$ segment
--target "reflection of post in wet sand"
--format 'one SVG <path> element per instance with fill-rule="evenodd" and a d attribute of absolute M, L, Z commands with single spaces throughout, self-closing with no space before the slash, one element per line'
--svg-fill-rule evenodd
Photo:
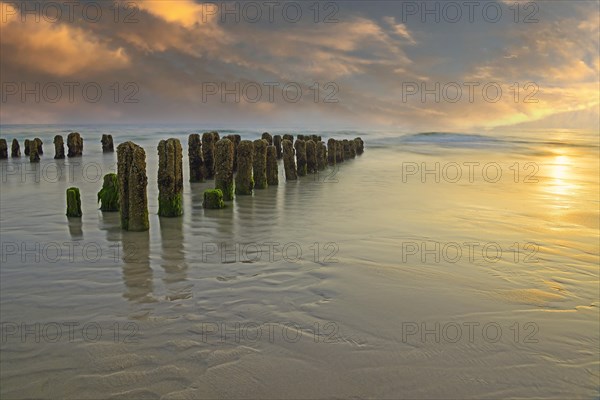
<path fill-rule="evenodd" d="M 164 279 L 165 283 L 168 284 L 185 281 L 188 275 L 186 275 L 188 266 L 185 259 L 183 228 L 183 218 L 159 218 L 160 224 L 161 239 L 162 245 L 162 262 L 161 264 L 165 271 L 166 275 Z"/>
<path fill-rule="evenodd" d="M 68 223 L 69 232 L 71 236 L 72 240 L 79 240 L 83 239 L 82 220 L 81 218 L 73 218 L 67 217 Z"/>
<path fill-rule="evenodd" d="M 123 231 L 119 251 L 122 259 L 124 263 L 123 268 L 123 278 L 126 289 L 123 296 L 130 301 L 143 302 L 141 303 L 154 301 L 152 296 L 153 286 L 153 272 L 150 266 L 150 256 L 149 231 L 139 232 L 129 232 Z"/>

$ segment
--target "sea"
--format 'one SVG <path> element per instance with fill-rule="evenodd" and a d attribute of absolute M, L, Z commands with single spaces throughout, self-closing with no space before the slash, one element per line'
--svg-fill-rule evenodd
<path fill-rule="evenodd" d="M 540 130 L 502 132 L 428 132 L 273 129 L 270 134 L 317 134 L 326 139 L 364 139 L 364 154 L 287 183 L 280 160 L 279 185 L 255 190 L 253 196 L 239 196 L 218 211 L 202 208 L 203 192 L 214 187 L 214 181 L 188 183 L 187 135 L 215 130 L 254 141 L 264 130 L 224 129 L 218 126 L 101 125 L 1 125 L 0 136 L 9 142 L 28 139 L 41 138 L 44 150 L 40 163 L 31 164 L 26 156 L 0 161 L 0 397 L 4 399 L 47 398 L 82 399 L 115 398 L 138 399 L 263 398 L 317 399 L 328 398 L 426 399 L 459 398 L 600 398 L 599 141 L 598 131 Z M 101 134 L 111 134 L 116 145 L 131 140 L 146 149 L 150 231 L 128 232 L 120 229 L 118 213 L 100 212 L 97 196 L 105 174 L 116 172 L 116 153 L 102 153 Z M 158 141 L 169 138 L 181 139 L 184 156 L 183 217 L 158 217 Z M 54 160 L 53 136 L 77 131 L 84 139 L 83 157 Z M 66 191 L 70 187 L 80 188 L 83 217 L 66 218 Z"/>

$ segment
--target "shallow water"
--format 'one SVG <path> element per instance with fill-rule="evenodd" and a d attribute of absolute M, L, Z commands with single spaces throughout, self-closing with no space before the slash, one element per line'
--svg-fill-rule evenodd
<path fill-rule="evenodd" d="M 366 143 L 365 154 L 321 173 L 286 184 L 280 167 L 280 185 L 237 198 L 223 210 L 204 210 L 201 206 L 202 192 L 214 183 L 189 184 L 184 156 L 184 217 L 171 219 L 157 217 L 157 145 L 160 138 L 179 137 L 187 155 L 187 135 L 198 128 L 3 126 L 0 135 L 8 140 L 42 137 L 45 153 L 39 166 L 25 160 L 1 160 L 0 231 L 1 242 L 0 295 L 2 329 L 1 398 L 315 398 L 338 397 L 413 398 L 587 398 L 599 396 L 599 195 L 597 134 L 563 131 L 496 136 L 447 133 L 400 135 L 387 132 L 360 133 Z M 118 214 L 97 211 L 96 196 L 104 174 L 115 170 L 116 154 L 101 154 L 100 134 L 112 133 L 116 144 L 132 139 L 147 150 L 151 231 L 144 233 L 122 232 L 118 225 Z M 83 158 L 53 161 L 52 136 L 77 129 L 85 139 Z M 65 190 L 72 185 L 81 188 L 84 217 L 79 222 L 65 217 Z M 356 137 L 357 132 L 322 132 L 324 137 Z M 257 138 L 261 132 L 240 131 L 244 138 Z"/>

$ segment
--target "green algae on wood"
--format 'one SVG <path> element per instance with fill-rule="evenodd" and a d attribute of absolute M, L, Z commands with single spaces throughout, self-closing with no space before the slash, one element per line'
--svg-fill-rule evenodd
<path fill-rule="evenodd" d="M 54 138 L 53 143 L 55 147 L 55 154 L 54 159 L 63 159 L 65 158 L 63 137 L 60 135 L 56 135 Z"/>
<path fill-rule="evenodd" d="M 254 187 L 257 189 L 264 189 L 268 187 L 267 180 L 267 148 L 268 144 L 267 140 L 263 139 L 258 139 L 254 141 L 254 156 L 253 165 Z"/>
<path fill-rule="evenodd" d="M 229 201 L 233 200 L 234 196 L 233 166 L 234 150 L 234 145 L 232 141 L 227 138 L 225 138 L 218 141 L 215 145 L 215 189 L 219 189 L 222 193 L 222 196 L 225 201 Z"/>
<path fill-rule="evenodd" d="M 182 147 L 178 139 L 171 138 L 159 141 L 158 150 L 159 161 L 158 172 L 159 206 L 158 216 L 166 217 L 177 217 L 183 214 L 182 194 L 183 190 L 182 151 Z"/>
<path fill-rule="evenodd" d="M 297 175 L 297 170 L 295 162 L 295 151 L 291 141 L 287 139 L 282 140 L 283 155 L 284 169 L 285 173 L 286 181 L 297 180 L 298 176 Z"/>
<path fill-rule="evenodd" d="M 144 149 L 132 142 L 128 141 L 117 146 L 117 169 L 119 192 L 119 207 L 120 211 L 121 227 L 126 230 L 133 231 L 145 231 L 149 229 L 149 225 L 147 195 L 146 155 Z"/>
<path fill-rule="evenodd" d="M 223 198 L 223 192 L 219 189 L 206 189 L 203 195 L 204 199 L 203 200 L 203 207 L 206 209 L 220 209 L 226 207 Z"/>
<path fill-rule="evenodd" d="M 81 199 L 79 189 L 75 187 L 67 188 L 66 194 L 67 202 L 67 208 L 66 215 L 69 217 L 82 217 L 81 204 Z"/>
<path fill-rule="evenodd" d="M 248 140 L 244 140 L 239 143 L 237 156 L 238 164 L 238 170 L 235 179 L 235 195 L 251 195 L 254 187 L 253 172 L 253 165 L 254 147 L 252 142 Z"/>
<path fill-rule="evenodd" d="M 188 138 L 188 147 L 189 169 L 190 176 L 189 181 L 192 182 L 204 182 L 204 165 L 202 153 L 202 143 L 199 134 L 190 134 Z"/>
<path fill-rule="evenodd" d="M 109 173 L 104 176 L 102 189 L 98 192 L 97 196 L 98 200 L 101 204 L 100 211 L 111 212 L 119 211 L 119 191 L 118 178 L 117 174 Z"/>

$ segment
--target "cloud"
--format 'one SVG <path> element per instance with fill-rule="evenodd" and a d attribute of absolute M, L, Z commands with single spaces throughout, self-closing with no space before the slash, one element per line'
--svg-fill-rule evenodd
<path fill-rule="evenodd" d="M 20 68 L 32 71 L 36 71 L 60 77 L 68 77 L 74 74 L 91 76 L 94 72 L 127 68 L 131 66 L 131 61 L 124 47 L 110 47 L 110 41 L 96 36 L 85 30 L 76 26 L 52 23 L 43 18 L 38 22 L 29 17 L 23 23 L 20 18 L 2 18 L 0 25 L 2 32 L 0 40 L 3 59 Z M 0 4 L 4 11 L 7 4 Z"/>

